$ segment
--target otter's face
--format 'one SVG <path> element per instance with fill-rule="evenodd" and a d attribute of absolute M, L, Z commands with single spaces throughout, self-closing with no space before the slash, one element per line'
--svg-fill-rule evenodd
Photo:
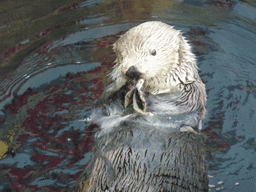
<path fill-rule="evenodd" d="M 116 63 L 111 74 L 112 83 L 106 91 L 113 92 L 119 89 L 129 81 L 133 80 L 144 79 L 145 83 L 144 84 L 143 91 L 155 94 L 162 92 L 168 92 L 177 87 L 180 83 L 184 83 L 193 81 L 198 77 L 195 58 L 190 49 L 190 47 L 179 31 L 168 25 L 160 22 L 147 22 L 131 29 L 119 38 L 113 45 L 117 56 Z"/>
<path fill-rule="evenodd" d="M 136 67 L 142 74 L 142 76 L 154 77 L 158 74 L 159 70 L 161 71 L 168 66 L 169 69 L 176 66 L 178 62 L 178 51 L 180 40 L 179 35 L 179 31 L 174 30 L 169 26 L 161 23 L 157 23 L 157 25 L 152 25 L 155 23 L 146 23 L 134 28 L 130 30 L 121 37 L 114 45 L 114 49 L 117 54 L 117 66 L 121 72 L 125 75 L 129 68 L 132 66 Z"/>
<path fill-rule="evenodd" d="M 197 72 L 195 62 L 195 57 L 191 52 L 190 47 L 179 31 L 168 25 L 160 22 L 146 22 L 130 30 L 120 37 L 120 38 L 114 45 L 114 51 L 116 52 L 117 56 L 116 64 L 111 74 L 112 79 L 115 83 L 116 89 L 118 89 L 131 79 L 137 79 L 142 78 L 145 80 L 144 87 L 145 91 L 152 93 L 162 90 L 169 90 L 175 87 L 180 83 L 180 79 L 184 79 L 184 82 L 193 80 L 197 76 Z M 186 75 L 182 68 L 188 66 L 187 70 L 189 70 L 189 77 L 185 77 Z M 176 72 L 181 74 L 175 75 Z M 189 59 L 189 63 L 185 62 Z M 175 76 L 185 76 L 183 77 L 177 77 Z"/>

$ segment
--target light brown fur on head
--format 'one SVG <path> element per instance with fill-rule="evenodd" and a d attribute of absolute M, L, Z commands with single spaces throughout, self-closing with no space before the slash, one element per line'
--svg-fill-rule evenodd
<path fill-rule="evenodd" d="M 192 54 L 190 46 L 179 31 L 168 25 L 160 22 L 146 22 L 130 30 L 121 36 L 119 40 L 114 43 L 114 51 L 116 52 L 117 56 L 116 64 L 111 74 L 112 81 L 114 86 L 117 90 L 127 82 L 127 78 L 125 74 L 129 67 L 134 66 L 142 73 L 142 78 L 146 79 L 145 86 L 145 90 L 153 94 L 157 92 L 172 89 L 180 82 L 173 79 L 177 80 L 176 73 L 184 84 L 190 83 L 197 80 L 198 76 L 195 56 Z"/>

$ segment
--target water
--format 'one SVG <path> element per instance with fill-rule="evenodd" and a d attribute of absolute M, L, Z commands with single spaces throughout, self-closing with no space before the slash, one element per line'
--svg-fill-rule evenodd
<path fill-rule="evenodd" d="M 24 13 L 24 9 L 28 9 L 28 14 L 21 18 L 10 15 L 10 19 L 4 17 L 0 27 L 2 34 L 0 77 L 0 191 L 68 191 L 73 186 L 88 163 L 92 154 L 93 138 L 93 126 L 82 120 L 88 117 L 92 108 L 98 106 L 98 100 L 105 86 L 104 78 L 112 66 L 115 57 L 112 51 L 111 45 L 121 33 L 142 22 L 150 20 L 159 20 L 172 25 L 177 29 L 182 30 L 193 46 L 193 50 L 197 55 L 201 78 L 206 83 L 208 98 L 207 113 L 202 132 L 208 137 L 206 143 L 211 191 L 255 191 L 256 185 L 256 145 L 255 141 L 256 133 L 255 97 L 256 93 L 256 26 L 256 5 L 251 1 L 244 3 L 240 2 L 204 1 L 181 1 L 129 1 L 129 3 L 116 1 L 80 1 L 76 3 L 67 0 L 65 5 L 53 4 L 45 9 L 41 16 L 34 17 L 35 5 L 26 6 L 21 0 L 21 7 L 13 5 L 17 15 Z M 17 37 L 8 41 L 8 34 Z M 36 27 L 36 23 L 41 23 L 40 28 Z M 21 26 L 28 26 L 24 30 Z"/>

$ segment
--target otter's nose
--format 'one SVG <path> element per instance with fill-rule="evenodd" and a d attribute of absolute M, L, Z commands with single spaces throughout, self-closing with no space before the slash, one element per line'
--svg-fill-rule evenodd
<path fill-rule="evenodd" d="M 138 71 L 138 69 L 134 66 L 132 66 L 127 70 L 126 75 L 127 76 L 131 78 L 137 78 L 141 76 L 142 74 L 142 73 Z"/>

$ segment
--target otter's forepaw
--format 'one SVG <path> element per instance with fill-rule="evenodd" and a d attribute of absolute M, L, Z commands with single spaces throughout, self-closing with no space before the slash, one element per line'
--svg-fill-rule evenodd
<path fill-rule="evenodd" d="M 127 107 L 128 106 L 130 102 L 130 97 L 131 99 L 133 92 L 134 94 L 135 87 L 132 87 L 127 93 L 125 96 L 125 98 L 124 105 L 126 109 Z"/>
<path fill-rule="evenodd" d="M 198 134 L 192 127 L 188 126 L 182 126 L 180 129 L 181 132 L 190 132 L 196 135 Z"/>

